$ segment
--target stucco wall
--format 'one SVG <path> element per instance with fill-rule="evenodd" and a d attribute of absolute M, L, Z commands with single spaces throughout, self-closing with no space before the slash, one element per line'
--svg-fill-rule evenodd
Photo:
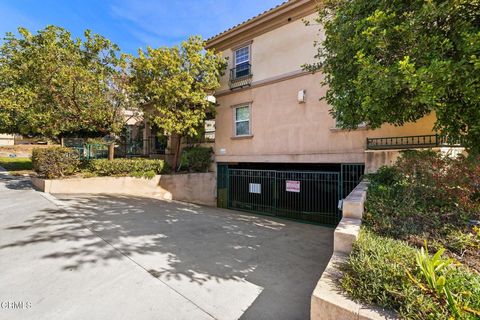
<path fill-rule="evenodd" d="M 354 131 L 347 131 L 335 129 L 335 121 L 329 113 L 330 106 L 320 98 L 325 95 L 326 89 L 320 85 L 323 75 L 320 73 L 308 74 L 283 81 L 239 91 L 235 91 L 227 95 L 222 95 L 217 98 L 216 133 L 215 153 L 217 162 L 233 162 L 237 161 L 250 162 L 329 162 L 334 163 L 365 162 L 366 137 L 381 137 L 432 134 L 433 123 L 435 119 L 434 115 L 427 116 L 415 123 L 411 123 L 401 127 L 386 125 L 376 130 L 359 129 Z M 251 102 L 252 124 L 252 138 L 233 139 L 233 110 L 231 106 Z M 306 90 L 306 103 L 298 103 L 297 95 L 299 90 Z"/>
<path fill-rule="evenodd" d="M 319 26 L 315 24 L 310 26 L 305 26 L 301 19 L 297 19 L 283 26 L 258 36 L 254 38 L 251 44 L 250 61 L 252 66 L 253 82 L 260 81 L 282 75 L 289 72 L 301 70 L 303 64 L 312 62 L 314 61 L 315 49 L 313 45 L 314 40 L 319 39 L 323 36 L 323 32 L 319 32 Z M 234 67 L 234 54 L 231 48 L 222 52 L 222 55 L 228 59 L 228 70 Z M 228 85 L 229 71 L 221 80 L 222 86 L 219 91 L 228 89 Z M 312 14 L 304 18 L 309 21 L 313 21 L 317 14 Z"/>
<path fill-rule="evenodd" d="M 216 176 L 214 172 L 210 172 L 208 173 L 191 173 L 187 174 L 163 175 L 159 182 L 159 187 L 161 190 L 162 198 L 188 202 L 212 206 L 216 206 Z"/>
<path fill-rule="evenodd" d="M 104 177 L 82 178 L 57 179 L 49 180 L 33 177 L 32 182 L 36 189 L 47 193 L 58 194 L 126 194 L 160 198 L 166 200 L 176 200 L 205 205 L 216 206 L 216 177 L 214 172 L 208 173 L 195 173 L 168 175 L 157 175 L 152 179 L 148 179 L 129 177 Z"/>

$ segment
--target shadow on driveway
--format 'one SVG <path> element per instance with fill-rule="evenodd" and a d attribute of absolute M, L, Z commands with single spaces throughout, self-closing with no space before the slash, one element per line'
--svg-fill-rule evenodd
<path fill-rule="evenodd" d="M 46 209 L 20 224 L 10 226 L 8 230 L 28 230 L 28 237 L 3 245 L 0 249 L 27 246 L 39 243 L 63 240 L 76 241 L 82 244 L 44 255 L 43 259 L 60 259 L 60 269 L 71 271 L 87 268 L 96 264 L 107 264 L 113 259 L 119 259 L 118 250 L 154 276 L 207 310 L 218 318 L 236 318 L 242 314 L 242 319 L 309 319 L 310 296 L 332 253 L 333 239 L 333 229 L 319 226 L 220 209 L 132 196 L 91 195 L 79 196 L 59 196 L 58 198 L 68 205 L 68 210 Z M 81 232 L 86 227 L 95 233 Z"/>

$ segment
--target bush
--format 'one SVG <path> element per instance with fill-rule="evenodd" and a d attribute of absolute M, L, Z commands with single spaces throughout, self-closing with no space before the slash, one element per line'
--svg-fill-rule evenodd
<path fill-rule="evenodd" d="M 163 160 L 149 159 L 115 159 L 110 161 L 106 159 L 97 159 L 95 160 L 90 160 L 85 162 L 84 166 L 87 173 L 100 176 L 128 176 L 152 178 L 156 175 L 165 171 L 165 163 Z"/>
<path fill-rule="evenodd" d="M 425 239 L 429 241 L 429 246 L 437 250 L 441 247 L 447 248 L 447 254 L 480 272 L 479 242 L 476 237 L 472 224 L 472 220 L 480 220 L 480 160 L 463 158 L 452 159 L 430 151 L 411 151 L 404 153 L 395 166 L 382 168 L 375 174 L 369 176 L 370 182 L 367 198 L 364 225 L 377 234 L 403 240 L 414 246 L 422 247 Z"/>
<path fill-rule="evenodd" d="M 444 301 L 440 301 L 438 296 L 428 288 L 424 274 L 415 259 L 419 254 L 419 250 L 411 247 L 405 242 L 379 236 L 362 228 L 359 239 L 355 244 L 348 263 L 341 267 L 344 274 L 341 285 L 350 296 L 356 300 L 398 311 L 403 318 L 410 319 L 449 319 L 454 316 Z M 461 315 L 460 319 L 476 319 L 475 310 L 480 310 L 480 275 L 469 271 L 463 267 L 456 265 L 452 265 L 444 268 L 441 275 L 447 279 L 446 284 L 453 295 Z"/>
<path fill-rule="evenodd" d="M 180 167 L 187 169 L 191 172 L 207 172 L 212 161 L 212 155 L 213 151 L 212 148 L 202 147 L 189 147 L 183 149 L 181 157 Z"/>
<path fill-rule="evenodd" d="M 48 179 L 58 178 L 71 175 L 75 173 L 79 170 L 79 164 L 80 164 L 78 152 L 73 149 L 55 146 L 56 147 L 42 148 L 36 148 L 32 150 L 32 163 L 34 171 L 40 175 Z"/>

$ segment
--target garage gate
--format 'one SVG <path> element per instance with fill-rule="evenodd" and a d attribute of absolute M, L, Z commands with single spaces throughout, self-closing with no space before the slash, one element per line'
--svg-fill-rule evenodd
<path fill-rule="evenodd" d="M 360 180 L 364 170 L 364 164 L 344 164 L 339 171 L 307 171 L 263 170 L 236 168 L 230 168 L 226 165 L 218 165 L 218 206 L 221 207 L 257 213 L 330 225 L 336 225 L 341 218 L 341 212 L 338 208 L 339 200 L 350 193 Z"/>

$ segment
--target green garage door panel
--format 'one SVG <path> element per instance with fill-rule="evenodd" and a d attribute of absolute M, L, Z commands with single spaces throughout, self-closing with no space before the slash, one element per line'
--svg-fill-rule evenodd
<path fill-rule="evenodd" d="M 305 221 L 334 226 L 341 220 L 341 212 L 338 208 L 338 202 L 352 191 L 363 175 L 364 164 L 350 164 L 342 165 L 339 172 L 325 171 L 298 171 L 245 169 L 229 168 L 227 164 L 219 164 L 217 174 L 217 207 L 234 209 L 280 217 Z"/>
<path fill-rule="evenodd" d="M 227 208 L 228 180 L 228 165 L 224 164 L 218 164 L 217 169 L 217 207 L 222 208 Z"/>

